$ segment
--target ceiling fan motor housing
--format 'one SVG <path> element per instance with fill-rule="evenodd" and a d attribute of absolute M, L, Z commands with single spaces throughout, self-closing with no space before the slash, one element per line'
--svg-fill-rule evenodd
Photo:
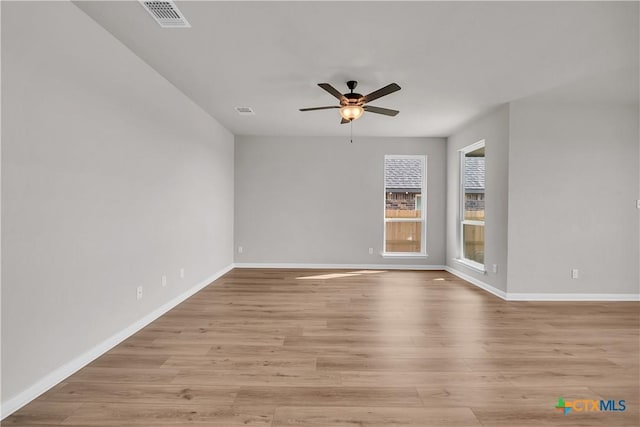
<path fill-rule="evenodd" d="M 341 101 L 341 106 L 352 105 L 356 105 L 360 106 L 364 105 L 364 100 L 362 95 L 352 91 L 357 87 L 358 81 L 351 80 L 346 83 L 348 88 L 352 93 L 347 93 L 343 95 L 343 99 Z"/>
<path fill-rule="evenodd" d="M 351 92 L 353 93 L 347 93 L 343 95 L 343 99 L 341 100 L 341 104 L 342 106 L 349 105 L 357 105 L 361 106 L 364 105 L 364 98 L 361 94 Z"/>

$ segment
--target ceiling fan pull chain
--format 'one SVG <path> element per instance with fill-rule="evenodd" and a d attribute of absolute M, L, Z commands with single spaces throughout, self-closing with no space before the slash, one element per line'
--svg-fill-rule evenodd
<path fill-rule="evenodd" d="M 350 143 L 353 143 L 353 120 L 351 120 L 350 123 Z"/>

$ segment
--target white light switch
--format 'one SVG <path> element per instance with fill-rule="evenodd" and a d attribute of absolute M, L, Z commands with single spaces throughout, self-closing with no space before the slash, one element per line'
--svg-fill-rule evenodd
<path fill-rule="evenodd" d="M 579 270 L 577 269 L 572 269 L 571 271 L 571 275 L 572 279 L 578 279 L 579 275 Z"/>

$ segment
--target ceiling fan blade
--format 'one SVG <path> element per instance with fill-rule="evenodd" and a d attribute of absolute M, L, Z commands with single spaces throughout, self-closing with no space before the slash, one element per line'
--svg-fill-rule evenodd
<path fill-rule="evenodd" d="M 344 98 L 343 94 L 341 93 L 330 84 L 328 83 L 319 83 L 318 86 L 319 86 L 342 102 Z"/>
<path fill-rule="evenodd" d="M 340 108 L 340 106 L 326 106 L 322 107 L 318 107 L 302 108 L 298 110 L 300 111 L 309 111 L 320 110 L 331 109 Z"/>
<path fill-rule="evenodd" d="M 350 121 L 346 119 L 342 118 L 341 122 L 339 123 L 343 124 L 350 123 Z"/>
<path fill-rule="evenodd" d="M 397 83 L 392 83 L 371 93 L 363 97 L 365 104 L 379 98 L 400 90 L 401 88 Z"/>
<path fill-rule="evenodd" d="M 399 112 L 398 110 L 394 110 L 390 109 L 366 105 L 363 108 L 365 111 L 390 116 L 396 116 Z"/>

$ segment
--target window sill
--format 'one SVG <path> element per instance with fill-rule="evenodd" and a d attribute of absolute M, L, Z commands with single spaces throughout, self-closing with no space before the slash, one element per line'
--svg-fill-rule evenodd
<path fill-rule="evenodd" d="M 486 270 L 484 265 L 470 260 L 455 258 L 453 261 L 481 274 L 486 274 Z"/>
<path fill-rule="evenodd" d="M 421 258 L 425 259 L 429 256 L 426 254 L 422 254 L 402 253 L 381 253 L 382 258 L 397 258 L 419 259 Z"/>

